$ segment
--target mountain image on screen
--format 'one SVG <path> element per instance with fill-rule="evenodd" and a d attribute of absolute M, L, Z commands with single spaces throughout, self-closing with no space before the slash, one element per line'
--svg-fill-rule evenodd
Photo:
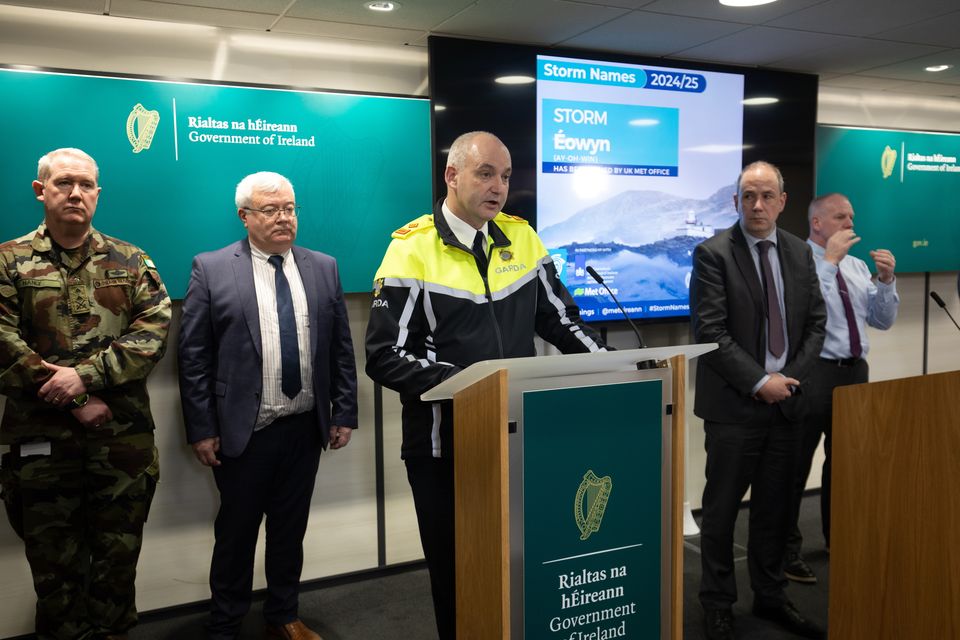
<path fill-rule="evenodd" d="M 562 222 L 539 230 L 541 237 L 550 251 L 563 250 L 566 257 L 564 279 L 578 303 L 588 308 L 604 306 L 610 301 L 607 293 L 599 290 L 585 270 L 585 264 L 594 267 L 609 286 L 619 293 L 624 304 L 675 300 L 687 303 L 693 250 L 698 243 L 735 223 L 738 217 L 733 205 L 734 185 L 722 187 L 705 199 L 692 199 L 655 191 L 627 191 L 579 211 Z"/>

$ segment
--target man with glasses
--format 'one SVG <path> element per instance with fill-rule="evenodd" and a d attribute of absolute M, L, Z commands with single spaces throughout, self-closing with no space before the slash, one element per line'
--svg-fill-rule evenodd
<path fill-rule="evenodd" d="M 98 167 L 92 157 L 79 149 L 61 148 L 42 156 L 33 189 L 44 210 L 44 220 L 35 231 L 0 245 L 0 391 L 7 399 L 0 430 L 0 444 L 10 446 L 0 466 L 4 502 L 12 528 L 23 540 L 37 595 L 36 634 L 40 639 L 123 638 L 136 623 L 135 580 L 143 528 L 156 485 L 158 469 L 146 377 L 164 353 L 172 309 L 169 298 L 151 259 L 135 246 L 103 234 L 91 226 L 100 192 Z"/>
<path fill-rule="evenodd" d="M 210 639 L 236 638 L 251 601 L 254 558 L 261 519 L 266 516 L 265 568 L 268 593 L 263 607 L 267 638 L 315 640 L 321 638 L 298 618 L 298 596 L 303 557 L 303 542 L 321 449 L 346 446 L 357 423 L 357 384 L 353 349 L 337 264 L 331 256 L 294 246 L 299 212 L 291 182 L 277 173 L 261 172 L 246 176 L 236 187 L 235 205 L 249 236 L 220 250 L 196 256 L 184 302 L 179 343 L 180 390 L 187 436 L 200 463 L 212 468 L 221 502 L 215 525 L 215 542 L 211 566 L 211 613 L 207 628 Z"/>

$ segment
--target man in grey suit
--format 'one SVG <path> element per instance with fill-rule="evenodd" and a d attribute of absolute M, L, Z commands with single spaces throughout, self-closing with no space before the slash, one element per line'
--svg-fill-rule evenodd
<path fill-rule="evenodd" d="M 266 516 L 266 555 L 267 597 L 264 606 L 267 638 L 318 640 L 320 636 L 305 626 L 298 616 L 298 593 L 307 520 L 321 449 L 346 446 L 357 423 L 357 386 L 354 355 L 337 264 L 332 257 L 295 246 L 298 208 L 291 182 L 277 173 L 261 172 L 245 177 L 236 188 L 236 205 L 249 237 L 217 251 L 196 256 L 182 312 L 179 346 L 180 390 L 187 436 L 200 463 L 212 467 L 221 502 L 215 525 L 215 543 L 211 565 L 211 613 L 207 628 L 210 639 L 235 638 L 251 601 L 254 557 L 261 520 Z"/>
<path fill-rule="evenodd" d="M 823 637 L 822 629 L 799 613 L 786 596 L 782 562 L 800 440 L 804 388 L 810 368 L 818 356 L 824 339 L 825 310 L 810 249 L 801 239 L 777 228 L 776 222 L 786 203 L 782 174 L 770 163 L 756 162 L 742 169 L 734 202 L 740 216 L 739 223 L 698 245 L 694 253 L 690 295 L 693 330 L 697 343 L 718 343 L 719 349 L 698 359 L 694 411 L 705 423 L 706 483 L 702 503 L 701 547 L 702 567 L 700 599 L 704 608 L 707 637 L 713 640 L 734 639 L 732 607 L 737 598 L 733 552 L 733 531 L 739 507 L 747 489 L 751 488 L 748 552 L 748 566 L 754 597 L 753 614 L 771 620 L 802 636 Z"/>

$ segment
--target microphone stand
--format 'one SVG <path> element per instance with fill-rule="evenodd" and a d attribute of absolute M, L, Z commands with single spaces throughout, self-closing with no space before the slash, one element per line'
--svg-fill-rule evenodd
<path fill-rule="evenodd" d="M 590 276 L 599 284 L 604 287 L 621 312 L 636 336 L 640 349 L 646 348 L 640 332 L 636 325 L 630 318 L 624 308 L 600 275 L 592 266 L 587 266 L 586 269 Z M 653 360 L 647 360 L 636 363 L 639 370 L 657 368 L 657 363 Z"/>

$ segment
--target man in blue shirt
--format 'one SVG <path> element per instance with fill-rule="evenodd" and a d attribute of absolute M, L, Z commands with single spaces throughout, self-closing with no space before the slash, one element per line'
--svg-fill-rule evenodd
<path fill-rule="evenodd" d="M 899 304 L 894 275 L 895 259 L 890 251 L 883 249 L 869 251 L 878 275 L 875 283 L 864 260 L 848 255 L 850 248 L 862 240 L 853 230 L 854 210 L 848 198 L 838 192 L 814 198 L 808 209 L 809 233 L 808 243 L 812 250 L 827 311 L 826 337 L 808 388 L 810 413 L 805 423 L 795 494 L 792 531 L 788 536 L 784 569 L 787 578 L 800 583 L 815 584 L 817 577 L 801 556 L 802 537 L 797 526 L 800 500 L 820 438 L 824 434 L 825 459 L 822 470 L 821 511 L 824 540 L 829 551 L 832 397 L 833 389 L 838 386 L 861 383 L 868 381 L 868 367 L 865 358 L 869 348 L 866 326 L 886 330 L 895 322 Z"/>

